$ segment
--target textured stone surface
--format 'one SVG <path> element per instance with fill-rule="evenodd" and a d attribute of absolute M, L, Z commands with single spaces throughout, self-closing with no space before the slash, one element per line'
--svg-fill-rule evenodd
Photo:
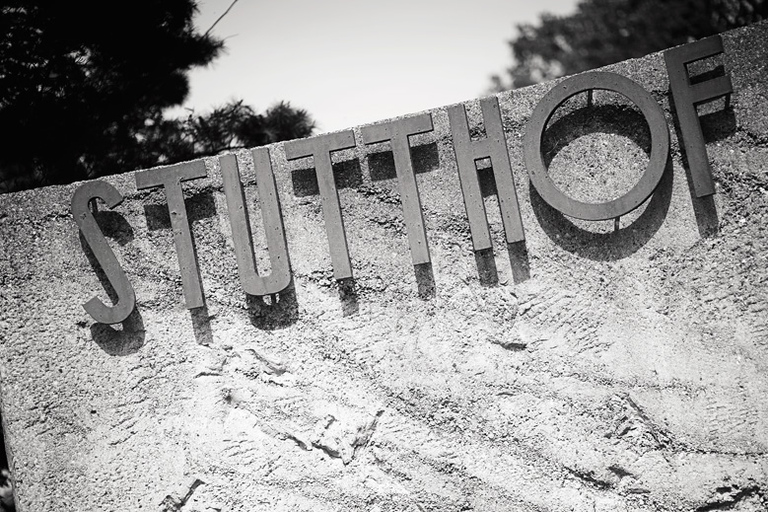
<path fill-rule="evenodd" d="M 184 184 L 208 308 L 186 311 L 164 195 L 161 191 L 136 191 L 132 174 L 105 178 L 126 196 L 124 203 L 97 216 L 136 291 L 139 313 L 121 328 L 95 324 L 80 306 L 94 294 L 107 300 L 68 209 L 76 184 L 0 196 L 0 361 L 3 415 L 21 512 L 77 511 L 580 511 L 765 510 L 768 503 L 768 123 L 768 24 L 725 33 L 723 63 L 735 82 L 729 109 L 720 102 L 706 108 L 703 124 L 718 189 L 714 202 L 692 200 L 669 105 L 668 81 L 661 53 L 607 68 L 641 83 L 664 107 L 672 136 L 672 161 L 658 191 L 642 209 L 615 224 L 572 221 L 549 208 L 529 187 L 520 145 L 526 122 L 538 100 L 554 85 L 549 83 L 499 95 L 527 238 L 524 251 L 506 248 L 490 170 L 481 171 L 495 248 L 498 282 L 481 284 L 469 235 L 444 108 L 431 111 L 436 131 L 412 139 L 434 272 L 411 266 L 389 145 L 363 146 L 357 129 L 358 148 L 337 154 L 341 200 L 356 279 L 356 293 L 341 292 L 333 279 L 317 189 L 308 159 L 287 163 L 280 143 L 271 147 L 296 284 L 273 305 L 243 295 L 239 283 L 217 160 L 207 160 L 210 178 Z M 597 93 L 590 116 L 566 106 L 548 131 L 547 157 L 557 183 L 575 197 L 596 201 L 618 196 L 635 182 L 647 161 L 648 133 L 634 111 L 609 94 Z M 478 129 L 479 104 L 469 100 L 470 125 Z M 261 269 L 265 264 L 263 234 L 255 234 Z M 246 192 L 253 206 L 255 188 L 251 171 Z"/>

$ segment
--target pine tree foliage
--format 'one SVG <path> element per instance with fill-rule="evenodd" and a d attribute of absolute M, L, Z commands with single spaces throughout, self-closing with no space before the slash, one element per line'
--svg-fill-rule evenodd
<path fill-rule="evenodd" d="M 163 117 L 168 108 L 180 105 L 189 94 L 188 73 L 193 67 L 209 64 L 222 52 L 224 42 L 196 30 L 192 21 L 197 9 L 195 0 L 132 0 L 128 2 L 110 2 L 102 0 L 6 0 L 0 7 L 0 129 L 3 149 L 0 153 L 0 192 L 75 181 L 213 154 L 233 146 L 261 144 L 310 134 L 314 125 L 308 114 L 281 103 L 261 115 L 239 100 L 202 115 L 189 115 L 187 119 L 170 120 Z"/>
<path fill-rule="evenodd" d="M 538 25 L 527 24 L 517 25 L 518 35 L 510 42 L 514 63 L 508 70 L 509 78 L 492 77 L 492 89 L 497 91 L 525 86 L 611 64 L 703 38 L 727 30 L 760 21 L 768 17 L 768 0 L 584 0 L 578 4 L 575 13 L 565 16 L 543 14 Z"/>

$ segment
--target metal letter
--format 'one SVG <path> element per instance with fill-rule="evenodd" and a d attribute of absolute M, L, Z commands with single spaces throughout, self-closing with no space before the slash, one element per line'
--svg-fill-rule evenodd
<path fill-rule="evenodd" d="M 196 160 L 166 167 L 137 172 L 135 178 L 137 190 L 163 186 L 168 204 L 176 249 L 178 256 L 185 299 L 187 309 L 192 309 L 204 306 L 201 281 L 184 200 L 181 182 L 206 177 L 206 170 L 203 160 Z"/>
<path fill-rule="evenodd" d="M 271 274 L 263 277 L 258 275 L 253 249 L 252 234 L 236 155 L 226 155 L 219 158 L 230 220 L 240 280 L 244 290 L 248 295 L 263 296 L 278 293 L 289 286 L 291 279 L 291 269 L 278 195 L 272 171 L 268 148 L 255 148 L 252 152 L 255 167 L 259 201 L 261 209 L 271 266 Z"/>
<path fill-rule="evenodd" d="M 353 276 L 339 200 L 333 173 L 330 155 L 331 152 L 355 147 L 354 131 L 349 130 L 343 132 L 328 134 L 310 138 L 286 142 L 284 146 L 287 160 L 292 160 L 309 156 L 313 157 L 322 203 L 325 225 L 334 272 L 335 279 L 339 280 L 349 278 Z"/>
<path fill-rule="evenodd" d="M 95 198 L 101 198 L 109 208 L 114 208 L 122 202 L 123 196 L 111 185 L 102 181 L 92 181 L 80 185 L 73 195 L 71 202 L 71 211 L 79 228 L 112 287 L 117 295 L 117 300 L 114 306 L 110 307 L 105 305 L 100 299 L 94 297 L 82 306 L 97 322 L 107 324 L 114 324 L 122 322 L 131 314 L 135 306 L 135 292 L 104 236 L 89 208 L 89 202 Z"/>
<path fill-rule="evenodd" d="M 679 124 L 696 196 L 700 198 L 715 193 L 715 189 L 699 119 L 695 106 L 732 93 L 732 85 L 730 77 L 726 75 L 692 85 L 686 65 L 692 62 L 723 53 L 722 40 L 720 36 L 715 36 L 668 50 L 664 54 L 671 90 L 674 100 L 675 111 Z"/>
<path fill-rule="evenodd" d="M 465 109 L 463 105 L 456 105 L 448 108 L 448 112 L 464 201 L 471 231 L 474 251 L 492 248 L 485 207 L 481 192 L 476 165 L 477 160 L 490 157 L 495 179 L 500 210 L 508 244 L 525 240 L 513 174 L 511 166 L 497 98 L 491 97 L 480 100 L 486 134 L 486 139 L 471 141 Z"/>
<path fill-rule="evenodd" d="M 392 148 L 406 227 L 413 264 L 417 265 L 431 262 L 424 224 L 422 210 L 410 152 L 409 136 L 434 130 L 430 113 L 365 127 L 361 129 L 365 145 L 390 140 Z"/>
<path fill-rule="evenodd" d="M 594 71 L 585 73 L 568 78 L 560 82 L 543 97 L 536 107 L 528 123 L 523 143 L 526 166 L 532 183 L 541 197 L 554 208 L 569 216 L 590 221 L 613 219 L 626 214 L 638 207 L 654 192 L 664 172 L 669 153 L 669 133 L 663 111 L 651 95 L 634 81 L 614 73 Z M 541 154 L 541 140 L 548 121 L 559 106 L 569 98 L 581 92 L 595 89 L 609 90 L 620 93 L 635 103 L 643 114 L 649 126 L 651 135 L 651 152 L 648 166 L 644 174 L 631 190 L 619 198 L 599 204 L 581 202 L 568 196 L 558 189 L 549 176 Z"/>

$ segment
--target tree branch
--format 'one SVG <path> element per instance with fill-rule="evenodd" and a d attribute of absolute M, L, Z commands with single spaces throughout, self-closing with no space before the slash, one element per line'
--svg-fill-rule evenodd
<path fill-rule="evenodd" d="M 213 23 L 209 29 L 205 32 L 204 37 L 208 35 L 219 22 L 229 13 L 232 8 L 237 2 L 239 0 L 233 0 L 231 4 L 230 5 L 220 17 Z"/>

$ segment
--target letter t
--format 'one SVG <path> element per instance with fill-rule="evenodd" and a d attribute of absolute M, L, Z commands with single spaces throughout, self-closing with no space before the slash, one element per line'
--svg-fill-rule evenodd
<path fill-rule="evenodd" d="M 181 185 L 181 181 L 191 180 L 206 177 L 206 169 L 202 159 L 175 165 L 135 173 L 136 186 L 138 190 L 163 186 L 166 195 L 177 254 L 179 260 L 183 289 L 187 308 L 192 309 L 204 306 L 201 281 L 193 244 Z"/>
<path fill-rule="evenodd" d="M 335 279 L 340 280 L 353 277 L 342 215 L 330 157 L 331 152 L 355 147 L 354 132 L 350 130 L 342 132 L 322 135 L 315 137 L 287 142 L 283 145 L 288 160 L 311 156 L 313 157 L 319 189 L 321 196 L 326 230 Z"/>
<path fill-rule="evenodd" d="M 393 154 L 409 244 L 414 266 L 431 262 L 425 231 L 421 204 L 410 153 L 409 136 L 434 130 L 430 113 L 387 122 L 361 128 L 364 144 L 371 144 L 390 140 Z"/>

